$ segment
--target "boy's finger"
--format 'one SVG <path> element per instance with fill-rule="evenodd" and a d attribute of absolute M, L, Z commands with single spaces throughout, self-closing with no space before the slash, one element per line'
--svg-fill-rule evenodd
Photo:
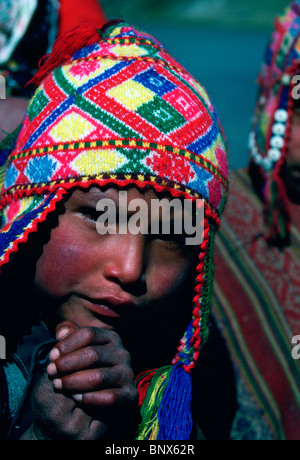
<path fill-rule="evenodd" d="M 104 346 L 91 346 L 66 354 L 55 360 L 55 363 L 50 363 L 47 369 L 49 375 L 63 375 L 85 369 L 102 366 L 112 366 L 118 363 L 118 354 L 113 352 L 110 347 Z"/>
<path fill-rule="evenodd" d="M 75 332 L 78 328 L 74 322 L 67 320 L 62 322 L 56 326 L 56 338 L 58 342 L 64 339 L 73 332 Z M 56 346 L 50 351 L 49 356 L 50 360 L 53 361 L 59 358 L 60 354 L 61 354 L 59 349 L 57 347 L 57 343 Z"/>
<path fill-rule="evenodd" d="M 63 338 L 57 343 L 55 347 L 50 353 L 50 359 L 55 360 L 64 354 L 70 353 L 90 345 L 104 345 L 109 343 L 120 344 L 121 340 L 119 336 L 115 332 L 111 330 L 103 329 L 92 327 L 82 327 L 69 334 Z"/>
<path fill-rule="evenodd" d="M 68 335 L 78 329 L 78 326 L 74 323 L 71 321 L 67 320 L 57 325 L 56 330 L 56 338 L 58 341 L 61 340 Z"/>
<path fill-rule="evenodd" d="M 113 368 L 99 368 L 97 369 L 93 369 L 76 372 L 70 375 L 64 376 L 60 378 L 54 379 L 52 383 L 55 390 L 62 390 L 74 393 L 88 392 L 95 391 L 107 388 L 112 388 L 123 383 L 118 381 L 120 380 L 119 373 Z"/>
<path fill-rule="evenodd" d="M 86 405 L 106 407 L 116 407 L 125 406 L 129 403 L 131 403 L 137 399 L 137 394 L 136 390 L 134 386 L 128 386 L 128 387 L 108 389 L 103 389 L 105 390 L 83 393 L 72 394 L 72 397 L 75 401 Z"/>

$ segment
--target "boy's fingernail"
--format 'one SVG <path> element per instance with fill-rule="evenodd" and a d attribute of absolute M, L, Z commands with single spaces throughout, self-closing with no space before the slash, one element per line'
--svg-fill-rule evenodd
<path fill-rule="evenodd" d="M 47 371 L 49 375 L 53 375 L 57 374 L 57 369 L 55 363 L 50 363 L 47 368 Z"/>
<path fill-rule="evenodd" d="M 60 390 L 61 390 L 63 386 L 62 384 L 62 380 L 60 379 L 54 379 L 53 381 L 53 385 L 55 389 Z"/>
<path fill-rule="evenodd" d="M 77 401 L 79 402 L 82 401 L 83 397 L 82 394 L 76 394 L 72 395 L 72 398 Z"/>
<path fill-rule="evenodd" d="M 70 330 L 67 328 L 63 328 L 61 329 L 60 329 L 56 335 L 57 340 L 61 340 L 62 339 L 70 333 Z"/>
<path fill-rule="evenodd" d="M 57 348 L 53 348 L 50 353 L 49 356 L 50 360 L 53 361 L 59 358 L 60 357 L 60 353 L 58 349 Z"/>

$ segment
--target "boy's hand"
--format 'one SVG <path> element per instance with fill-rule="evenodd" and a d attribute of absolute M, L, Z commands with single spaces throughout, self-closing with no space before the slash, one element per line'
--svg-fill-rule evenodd
<path fill-rule="evenodd" d="M 103 407 L 117 407 L 130 405 L 137 400 L 137 394 L 134 382 L 134 375 L 131 365 L 131 356 L 124 348 L 121 339 L 115 331 L 91 327 L 81 327 L 67 335 L 61 333 L 65 328 L 65 322 L 57 329 L 57 335 L 62 337 L 49 355 L 51 362 L 47 369 L 50 377 L 54 377 L 53 384 L 54 388 L 67 393 L 82 404 Z"/>
<path fill-rule="evenodd" d="M 93 418 L 82 409 L 70 398 L 61 393 L 56 393 L 47 374 L 44 374 L 36 386 L 32 397 L 33 419 L 33 424 L 20 439 L 25 440 L 90 440 L 105 439 L 109 430 L 109 426 L 102 422 Z"/>
<path fill-rule="evenodd" d="M 137 393 L 134 382 L 134 376 L 131 366 L 129 353 L 124 349 L 121 339 L 115 331 L 91 327 L 79 328 L 69 321 L 59 324 L 56 334 L 59 340 L 55 347 L 50 353 L 51 362 L 47 368 L 48 376 L 44 376 L 36 392 L 34 404 L 35 420 L 35 431 L 45 438 L 96 439 L 114 437 L 120 439 L 133 438 L 138 416 Z"/>

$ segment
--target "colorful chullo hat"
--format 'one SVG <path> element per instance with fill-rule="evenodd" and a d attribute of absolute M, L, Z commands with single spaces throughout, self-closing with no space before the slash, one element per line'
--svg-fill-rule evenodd
<path fill-rule="evenodd" d="M 35 82 L 39 85 L 31 101 L 14 149 L 6 142 L 1 154 L 1 209 L 4 223 L 0 234 L 0 267 L 8 262 L 12 253 L 17 251 L 19 247 L 66 195 L 69 191 L 77 187 L 85 189 L 92 185 L 115 184 L 121 188 L 133 184 L 141 188 L 150 186 L 157 191 L 169 191 L 173 196 L 191 199 L 203 198 L 205 203 L 204 239 L 199 250 L 199 263 L 197 267 L 194 306 L 191 312 L 191 321 L 178 347 L 177 353 L 170 365 L 155 372 L 146 372 L 137 379 L 142 418 L 138 439 L 189 439 L 192 426 L 190 410 L 191 392 L 191 372 L 199 356 L 200 344 L 207 339 L 213 275 L 213 238 L 225 203 L 228 175 L 225 143 L 216 112 L 205 90 L 182 66 L 178 64 L 154 38 L 124 23 L 106 25 L 101 32 L 90 26 L 81 26 L 57 41 L 50 55 L 35 77 Z"/>
<path fill-rule="evenodd" d="M 249 145 L 250 149 L 251 159 L 260 169 L 261 174 L 265 182 L 263 193 L 265 206 L 266 238 L 271 242 L 289 241 L 290 221 L 289 202 L 282 177 L 282 173 L 289 143 L 294 103 L 293 96 L 293 89 L 296 81 L 293 77 L 300 71 L 300 1 L 296 0 L 282 14 L 276 18 L 274 24 L 274 30 L 266 50 L 265 57 L 258 79 L 258 95 Z"/>

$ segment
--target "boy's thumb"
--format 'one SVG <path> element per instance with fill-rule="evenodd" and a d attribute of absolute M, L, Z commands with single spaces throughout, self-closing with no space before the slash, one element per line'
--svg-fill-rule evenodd
<path fill-rule="evenodd" d="M 60 323 L 56 326 L 56 338 L 58 341 L 63 339 L 65 337 L 73 332 L 78 329 L 78 326 L 74 323 L 71 321 L 67 320 Z"/>

